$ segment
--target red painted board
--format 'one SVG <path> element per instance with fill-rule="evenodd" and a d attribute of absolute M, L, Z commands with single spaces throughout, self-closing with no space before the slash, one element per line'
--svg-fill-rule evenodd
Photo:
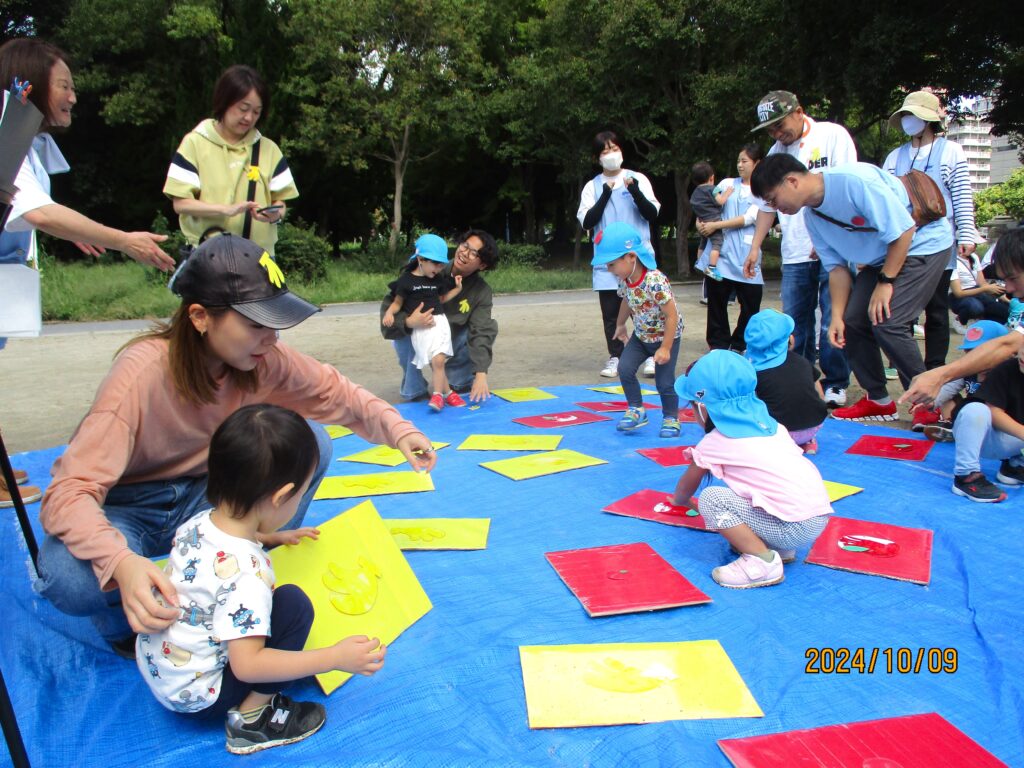
<path fill-rule="evenodd" d="M 696 418 L 692 408 L 680 408 L 678 414 L 678 418 L 681 423 L 696 423 Z"/>
<path fill-rule="evenodd" d="M 657 522 L 680 527 L 685 527 L 703 531 L 707 530 L 704 519 L 696 511 L 687 506 L 673 506 L 670 501 L 671 493 L 649 489 L 644 489 L 612 503 L 601 510 L 605 512 Z"/>
<path fill-rule="evenodd" d="M 711 598 L 697 588 L 645 543 L 625 544 L 546 553 L 545 557 L 577 598 L 591 617 L 596 617 L 698 604 L 711 602 Z"/>
<path fill-rule="evenodd" d="M 865 435 L 858 439 L 846 452 L 850 454 L 873 456 L 892 459 L 916 461 L 923 461 L 934 445 L 933 441 L 902 438 L 896 438 Z"/>
<path fill-rule="evenodd" d="M 514 419 L 512 421 L 526 426 L 538 428 L 559 428 L 612 420 L 608 417 L 587 411 L 568 411 L 528 417 L 522 417 Z"/>
<path fill-rule="evenodd" d="M 810 550 L 806 562 L 837 569 L 885 577 L 924 585 L 929 584 L 933 531 L 833 516 Z"/>
<path fill-rule="evenodd" d="M 638 449 L 638 453 L 664 467 L 669 467 L 687 465 L 691 463 L 689 451 L 693 446 L 691 445 L 682 445 L 669 447 Z"/>
<path fill-rule="evenodd" d="M 587 409 L 598 412 L 624 412 L 630 407 L 628 401 L 622 400 L 617 401 L 592 401 L 575 403 L 575 405 Z M 660 409 L 660 406 L 652 403 L 644 402 L 643 407 L 647 410 Z"/>
<path fill-rule="evenodd" d="M 788 768 L 827 766 L 831 768 L 990 768 L 1007 768 L 1006 765 L 965 734 L 936 713 L 923 714 L 866 721 L 743 738 L 718 740 L 718 745 L 735 768 Z"/>

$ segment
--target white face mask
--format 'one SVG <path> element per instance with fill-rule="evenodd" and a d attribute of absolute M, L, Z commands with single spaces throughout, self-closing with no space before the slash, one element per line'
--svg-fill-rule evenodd
<path fill-rule="evenodd" d="M 622 167 L 623 157 L 621 152 L 616 151 L 606 153 L 600 156 L 599 161 L 603 169 L 610 171 L 614 171 L 618 170 Z"/>
<path fill-rule="evenodd" d="M 909 136 L 915 136 L 921 133 L 925 128 L 927 124 L 923 119 L 911 114 L 906 114 L 901 117 L 901 123 L 904 133 Z"/>

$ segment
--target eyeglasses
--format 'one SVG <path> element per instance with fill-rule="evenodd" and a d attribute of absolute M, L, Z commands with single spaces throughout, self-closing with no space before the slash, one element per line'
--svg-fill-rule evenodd
<path fill-rule="evenodd" d="M 780 186 L 775 188 L 771 196 L 766 196 L 762 198 L 766 205 L 772 208 L 777 209 L 777 202 L 776 204 L 777 197 L 781 188 L 781 184 Z"/>
<path fill-rule="evenodd" d="M 467 242 L 462 242 L 458 247 L 458 251 L 462 252 L 463 254 L 472 258 L 479 258 L 480 254 L 478 250 L 471 247 Z"/>

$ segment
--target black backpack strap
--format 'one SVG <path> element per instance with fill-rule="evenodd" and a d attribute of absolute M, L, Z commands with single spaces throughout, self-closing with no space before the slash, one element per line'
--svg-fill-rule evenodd
<path fill-rule="evenodd" d="M 814 208 L 810 208 L 811 213 L 826 221 L 847 231 L 856 232 L 877 232 L 878 230 L 872 227 L 862 227 L 842 222 L 822 213 Z"/>
<path fill-rule="evenodd" d="M 250 168 L 250 174 L 254 168 L 258 172 L 259 165 L 260 143 L 260 139 L 257 137 L 252 146 L 252 150 Z M 242 237 L 246 238 L 250 237 L 252 222 L 252 213 L 248 209 L 245 214 L 242 232 Z M 252 203 L 255 199 L 257 184 L 257 179 L 250 177 L 247 192 L 247 201 Z"/>

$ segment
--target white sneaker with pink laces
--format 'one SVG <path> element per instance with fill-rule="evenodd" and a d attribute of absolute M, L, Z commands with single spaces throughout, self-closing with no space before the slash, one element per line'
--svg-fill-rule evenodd
<path fill-rule="evenodd" d="M 782 559 L 776 551 L 770 550 L 772 557 L 772 562 L 767 562 L 755 555 L 741 554 L 738 559 L 727 565 L 716 568 L 712 571 L 712 578 L 721 586 L 729 588 L 742 589 L 776 585 L 784 580 L 784 573 Z"/>

